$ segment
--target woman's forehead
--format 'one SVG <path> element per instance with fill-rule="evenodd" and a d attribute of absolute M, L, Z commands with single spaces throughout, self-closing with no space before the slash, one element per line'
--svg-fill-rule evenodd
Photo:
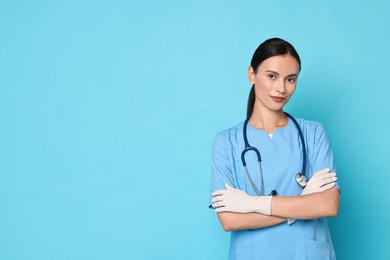
<path fill-rule="evenodd" d="M 297 74 L 299 70 L 299 64 L 297 60 L 292 56 L 288 54 L 284 55 L 279 55 L 268 58 L 261 63 L 259 67 L 259 69 L 264 70 L 271 70 L 279 73 L 288 74 L 296 73 Z"/>

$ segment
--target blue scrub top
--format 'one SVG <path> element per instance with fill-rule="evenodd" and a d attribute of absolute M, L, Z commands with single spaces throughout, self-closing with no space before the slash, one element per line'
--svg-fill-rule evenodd
<path fill-rule="evenodd" d="M 297 220 L 292 226 L 286 223 L 259 229 L 232 231 L 231 236 L 229 259 L 318 259 L 322 260 L 329 259 L 336 259 L 326 218 L 320 218 L 311 220 Z M 275 129 L 271 138 L 265 130 L 259 130 L 248 124 L 247 131 L 248 141 L 250 145 L 255 147 L 261 152 L 263 172 L 263 194 L 269 194 L 274 188 L 278 192 L 277 196 L 299 196 L 303 189 L 295 182 L 295 175 L 302 170 L 302 147 L 297 128 L 290 118 L 288 124 L 284 127 Z M 212 198 L 211 193 L 216 190 L 225 189 L 225 182 L 231 186 L 244 191 L 251 195 L 257 195 L 253 189 L 245 173 L 241 160 L 241 154 L 245 146 L 243 138 L 243 121 L 236 126 L 221 132 L 216 137 L 213 145 L 212 156 L 212 171 L 210 199 Z M 333 160 L 333 156 L 327 133 L 321 123 L 296 118 L 305 138 L 307 154 L 306 176 L 309 180 L 313 174 L 319 170 L 329 167 L 334 173 L 336 171 Z M 256 154 L 252 152 L 246 152 L 246 158 L 247 166 L 252 179 L 258 188 L 260 181 L 260 174 Z M 336 189 L 340 185 L 336 183 Z"/>

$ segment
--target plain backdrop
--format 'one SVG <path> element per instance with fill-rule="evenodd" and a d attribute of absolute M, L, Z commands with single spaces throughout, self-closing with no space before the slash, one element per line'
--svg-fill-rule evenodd
<path fill-rule="evenodd" d="M 216 133 L 244 120 L 247 98 L 250 88 L 246 73 L 252 54 L 259 44 L 269 37 L 283 37 L 295 46 L 303 61 L 297 91 L 285 109 L 295 116 L 322 122 L 328 131 L 334 151 L 341 189 L 341 205 L 338 217 L 329 220 L 337 259 L 390 259 L 389 191 L 390 182 L 389 149 L 390 43 L 389 22 L 390 2 L 386 0 L 360 1 L 305 1 L 178 1 L 136 1 L 114 0 L 42 1 L 0 0 L 0 259 L 227 259 L 229 234 L 223 231 L 213 211 L 208 208 L 211 155 L 211 146 Z"/>

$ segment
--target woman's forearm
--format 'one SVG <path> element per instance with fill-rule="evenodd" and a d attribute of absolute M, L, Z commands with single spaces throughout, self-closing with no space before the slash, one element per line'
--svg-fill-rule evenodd
<path fill-rule="evenodd" d="M 338 189 L 333 188 L 329 190 L 322 192 L 315 193 L 307 195 L 290 197 L 278 197 L 276 196 L 272 198 L 271 210 L 273 216 L 288 218 L 303 219 L 312 219 L 324 217 L 331 217 L 336 216 L 338 212 L 339 204 L 340 197 Z"/>
<path fill-rule="evenodd" d="M 304 219 L 312 219 L 326 217 L 336 216 L 338 211 L 339 203 L 339 189 L 331 189 L 326 191 L 301 196 L 281 197 L 274 196 L 272 199 L 272 217 L 257 213 L 246 213 L 224 212 L 218 213 L 218 217 L 224 230 L 226 231 L 252 229 L 262 228 L 279 224 L 285 222 L 287 218 Z"/>
<path fill-rule="evenodd" d="M 271 216 L 267 216 L 262 214 L 256 213 L 242 213 L 226 212 L 222 212 L 217 214 L 220 222 L 222 226 L 225 231 L 254 229 L 262 228 L 279 224 L 288 220 L 280 217 Z"/>

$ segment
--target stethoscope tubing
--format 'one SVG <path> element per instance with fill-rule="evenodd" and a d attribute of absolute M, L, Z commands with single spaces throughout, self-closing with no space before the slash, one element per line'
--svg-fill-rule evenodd
<path fill-rule="evenodd" d="M 303 158 L 302 159 L 302 167 L 301 174 L 306 177 L 306 172 L 307 156 L 305 140 L 301 129 L 298 123 L 295 118 L 286 112 L 284 112 L 293 122 L 295 125 L 298 131 L 299 136 L 301 141 L 302 149 L 302 154 Z"/>
<path fill-rule="evenodd" d="M 250 145 L 247 138 L 247 126 L 249 122 L 250 116 L 244 121 L 243 131 L 243 135 L 245 147 L 241 154 L 241 160 L 246 174 L 254 191 L 255 191 L 257 195 L 262 196 L 263 177 L 262 166 L 262 162 L 261 155 L 258 149 Z M 247 168 L 247 164 L 245 158 L 245 154 L 249 151 L 254 151 L 256 154 L 260 170 L 260 190 L 257 188 L 252 179 Z M 297 128 L 302 147 L 302 156 L 303 154 L 302 163 L 302 168 L 301 173 L 296 173 L 305 177 L 307 159 L 306 146 L 301 128 L 295 118 L 286 112 L 284 112 L 293 122 L 296 127 Z M 276 190 L 273 190 L 270 195 L 276 195 Z"/>

